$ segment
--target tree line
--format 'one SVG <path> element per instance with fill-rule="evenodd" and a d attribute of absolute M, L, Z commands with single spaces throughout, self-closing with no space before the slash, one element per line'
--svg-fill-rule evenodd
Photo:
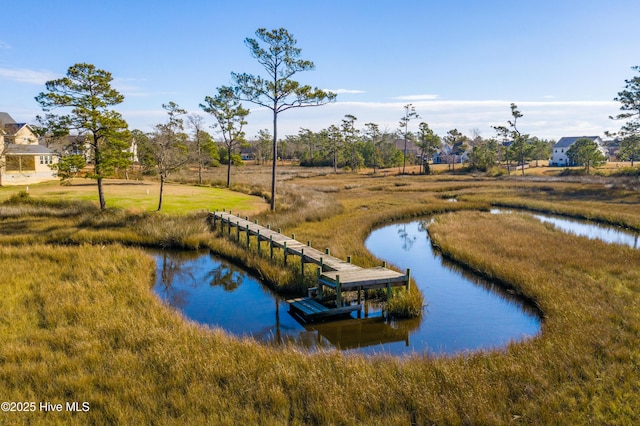
<path fill-rule="evenodd" d="M 230 183 L 232 164 L 240 162 L 238 152 L 241 147 L 250 145 L 243 130 L 249 111 L 241 102 L 252 103 L 271 110 L 273 117 L 273 128 L 261 130 L 251 145 L 259 162 L 272 160 L 271 209 L 275 210 L 277 159 L 286 156 L 298 159 L 302 166 L 331 166 L 334 170 L 345 169 L 356 171 L 363 167 L 377 169 L 402 165 L 402 173 L 408 164 L 420 164 L 420 173 L 429 173 L 429 162 L 437 158 L 455 171 L 455 164 L 464 160 L 469 168 L 486 171 L 503 164 L 509 174 L 513 165 L 523 165 L 527 161 L 549 158 L 553 142 L 520 133 L 517 120 L 524 115 L 511 103 L 511 119 L 506 126 L 495 126 L 496 136 L 485 139 L 474 129 L 469 137 L 452 128 L 443 136 L 438 135 L 422 120 L 412 132 L 410 124 L 420 118 L 412 104 L 406 104 L 397 130 L 380 129 L 379 124 L 368 122 L 361 129 L 356 125 L 357 117 L 348 113 L 341 121 L 317 132 L 302 128 L 297 134 L 278 138 L 278 115 L 290 109 L 324 105 L 336 99 L 336 94 L 299 83 L 292 78 L 296 73 L 315 69 L 313 62 L 302 59 L 296 40 L 286 29 L 268 30 L 261 28 L 256 31 L 256 38 L 244 39 L 251 55 L 264 67 L 265 75 L 231 73 L 234 85 L 219 87 L 199 105 L 201 109 L 215 118 L 215 129 L 223 141 L 216 145 L 211 134 L 204 130 L 204 119 L 198 115 L 186 115 L 186 111 L 172 101 L 162 106 L 167 112 L 166 120 L 155 125 L 152 131 L 129 130 L 126 121 L 113 107 L 123 102 L 124 96 L 111 87 L 112 75 L 90 64 L 80 63 L 70 66 L 65 77 L 47 82 L 45 91 L 35 97 L 46 115 L 37 117 L 38 125 L 34 126 L 40 135 L 51 141 L 59 140 L 73 132 L 82 137 L 83 143 L 64 147 L 58 167 L 59 174 L 63 179 L 73 177 L 89 157 L 93 165 L 90 177 L 96 178 L 101 209 L 107 208 L 101 181 L 119 169 L 126 169 L 133 161 L 132 145 L 137 147 L 138 160 L 143 169 L 160 177 L 161 186 L 158 210 L 162 209 L 162 191 L 167 177 L 176 170 L 188 164 L 198 166 L 198 181 L 202 184 L 202 172 L 205 167 L 227 164 L 227 187 Z M 626 81 L 627 87 L 614 99 L 621 102 L 622 113 L 614 118 L 627 121 L 620 130 L 622 155 L 633 161 L 640 157 L 640 76 Z M 582 149 L 576 159 L 595 166 L 600 159 L 582 159 L 590 149 Z M 416 145 L 418 151 L 409 153 L 408 144 Z M 90 151 L 88 156 L 80 152 L 86 147 Z"/>

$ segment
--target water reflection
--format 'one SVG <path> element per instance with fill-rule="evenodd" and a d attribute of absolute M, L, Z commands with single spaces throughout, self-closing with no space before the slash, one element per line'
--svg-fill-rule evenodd
<path fill-rule="evenodd" d="M 250 336 L 260 341 L 273 345 L 294 344 L 311 350 L 336 348 L 364 353 L 374 353 L 384 351 L 383 346 L 397 342 L 405 346 L 411 330 L 416 327 L 415 322 L 395 322 L 385 320 L 379 307 L 370 302 L 367 306 L 368 318 L 359 319 L 351 318 L 328 323 L 302 324 L 290 314 L 286 301 L 237 266 L 212 256 L 207 252 L 151 251 L 157 265 L 154 291 L 168 304 L 179 309 L 189 318 L 203 324 L 220 327 L 237 336 Z M 403 350 L 394 350 L 394 354 L 401 354 Z"/>
<path fill-rule="evenodd" d="M 402 247 L 401 245 L 402 250 L 406 251 L 410 251 L 417 238 L 417 236 L 409 234 L 406 224 L 402 224 L 404 225 L 399 226 L 397 231 L 398 235 L 402 241 Z"/>
<path fill-rule="evenodd" d="M 306 329 L 316 335 L 317 342 L 323 346 L 327 345 L 345 350 L 350 349 L 356 349 L 368 347 L 379 347 L 382 345 L 387 345 L 399 343 L 409 348 L 409 337 L 411 329 L 415 329 L 416 323 L 419 327 L 419 320 L 409 321 L 404 321 L 393 324 L 386 321 L 382 318 L 368 318 L 359 320 L 349 319 L 325 323 L 313 324 L 305 326 Z"/>
<path fill-rule="evenodd" d="M 607 243 L 625 245 L 629 246 L 636 249 L 640 248 L 639 243 L 640 234 L 614 227 L 601 224 L 584 222 L 574 219 L 561 218 L 538 214 L 534 214 L 533 216 L 545 223 L 550 223 L 562 230 L 580 236 L 585 236 L 591 239 L 598 239 Z"/>
<path fill-rule="evenodd" d="M 195 288 L 198 284 L 192 270 L 192 266 L 187 261 L 188 257 L 186 253 L 182 252 L 175 252 L 161 251 L 156 255 L 157 275 L 155 290 L 163 293 L 166 301 L 173 306 L 182 309 L 187 305 L 190 292 L 186 287 L 190 286 Z M 173 282 L 181 282 L 183 286 L 174 286 Z"/>
<path fill-rule="evenodd" d="M 507 303 L 515 304 L 521 310 L 532 316 L 541 316 L 541 312 L 537 308 L 530 304 L 525 302 L 520 295 L 516 294 L 514 290 L 508 289 L 494 282 L 483 278 L 471 270 L 442 256 L 439 251 L 434 250 L 434 256 L 439 259 L 443 267 L 448 269 L 454 273 L 460 275 L 465 279 L 477 286 L 481 286 L 488 292 L 493 294 L 497 297 L 502 299 Z"/>
<path fill-rule="evenodd" d="M 216 286 L 221 286 L 227 293 L 235 290 L 242 284 L 246 277 L 246 274 L 242 271 L 231 267 L 227 264 L 221 264 L 216 267 L 212 267 L 206 277 L 210 280 L 209 285 L 213 287 Z"/>

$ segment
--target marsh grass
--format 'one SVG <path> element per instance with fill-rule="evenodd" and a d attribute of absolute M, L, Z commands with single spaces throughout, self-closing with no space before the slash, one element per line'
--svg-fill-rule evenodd
<path fill-rule="evenodd" d="M 31 259 L 25 258 L 21 247 L 0 248 L 0 263 L 10 276 L 0 284 L 6 296 L 0 303 L 2 310 L 0 360 L 0 392 L 6 400 L 63 403 L 70 400 L 90 402 L 88 413 L 3 413 L 3 422 L 39 424 L 145 424 L 156 420 L 162 424 L 281 423 L 322 423 L 347 422 L 354 417 L 333 400 L 356 397 L 363 385 L 374 387 L 378 379 L 373 379 L 377 366 L 357 357 L 346 358 L 337 353 L 305 355 L 292 348 L 273 349 L 249 340 L 238 340 L 185 321 L 179 314 L 161 305 L 149 290 L 153 265 L 152 259 L 137 250 L 116 246 L 100 247 L 94 246 L 58 247 L 35 245 L 30 247 Z M 403 411 L 402 400 L 388 401 L 384 393 L 378 391 L 371 412 L 369 400 L 358 404 L 358 417 L 367 418 L 376 411 L 388 420 L 406 421 L 410 419 Z"/>
<path fill-rule="evenodd" d="M 84 201 L 62 200 L 58 199 L 50 200 L 35 198 L 25 191 L 19 191 L 0 204 L 0 218 L 17 218 L 27 216 L 40 216 L 59 217 L 76 216 L 86 214 L 96 214 L 99 210 L 97 206 L 92 203 Z"/>
<path fill-rule="evenodd" d="M 145 213 L 135 213 L 119 209 L 108 209 L 102 212 L 94 204 L 81 201 L 55 201 L 21 197 L 20 200 L 10 200 L 0 205 L 0 243 L 7 244 L 44 243 L 67 244 L 80 244 L 84 243 L 101 244 L 120 243 L 145 246 L 196 249 L 206 246 L 211 237 L 205 219 L 208 213 L 204 210 L 181 215 L 166 215 L 155 212 Z"/>
<path fill-rule="evenodd" d="M 383 424 L 432 423 L 507 423 L 515 420 L 537 424 L 633 423 L 637 419 L 638 385 L 639 280 L 640 266 L 630 250 L 618 248 L 596 265 L 578 258 L 603 247 L 590 241 L 568 236 L 521 217 L 507 218 L 465 212 L 445 216 L 434 224 L 433 234 L 442 247 L 457 247 L 451 254 L 462 260 L 489 244 L 505 243 L 505 248 L 497 252 L 490 272 L 514 283 L 537 298 L 547 313 L 542 335 L 528 342 L 510 345 L 506 350 L 437 358 L 418 356 L 402 360 L 383 357 L 346 356 L 337 352 L 305 354 L 291 347 L 276 349 L 192 324 L 167 307 L 150 293 L 153 260 L 140 251 L 115 245 L 104 247 L 89 245 L 71 247 L 31 246 L 29 259 L 23 255 L 23 247 L 0 248 L 0 264 L 7 275 L 2 284 L 0 335 L 4 343 L 0 348 L 0 391 L 7 400 L 88 401 L 92 409 L 87 413 L 3 413 L 5 421 L 37 424 L 148 423 L 154 419 L 162 424 L 244 423 Z M 573 273 L 557 278 L 552 270 L 538 277 L 540 267 L 553 260 Z M 547 241 L 556 244 L 532 264 L 523 247 L 546 248 Z M 468 232 L 457 231 L 460 219 L 466 220 Z M 621 259 L 629 267 L 623 270 L 616 266 Z M 514 237 L 523 245 L 508 244 Z M 358 404 L 336 403 L 349 400 Z M 606 279 L 613 272 L 616 280 Z"/>
<path fill-rule="evenodd" d="M 277 200 L 275 212 L 265 211 L 255 217 L 262 223 L 267 223 L 271 225 L 273 229 L 281 228 L 283 229 L 290 228 L 302 222 L 318 222 L 323 219 L 328 218 L 340 213 L 342 211 L 342 207 L 335 198 L 321 188 L 288 184 L 282 186 Z"/>
<path fill-rule="evenodd" d="M 231 255 L 275 282 L 290 280 L 294 273 L 242 247 L 240 243 L 199 231 L 199 215 L 161 220 L 161 216 L 108 212 L 103 216 L 79 212 L 72 216 L 38 213 L 10 214 L 0 220 L 0 292 L 0 394 L 6 400 L 87 401 L 92 405 L 89 413 L 2 413 L 0 423 L 16 424 L 534 424 L 638 424 L 640 400 L 640 261 L 637 251 L 565 234 L 524 215 L 491 215 L 478 210 L 486 210 L 497 200 L 528 203 L 553 202 L 557 208 L 582 214 L 624 212 L 620 219 L 629 227 L 637 217 L 638 194 L 625 191 L 610 193 L 603 184 L 504 180 L 474 182 L 467 178 L 442 175 L 408 177 L 410 185 L 395 186 L 396 176 L 329 175 L 290 179 L 295 191 L 326 194 L 332 197 L 317 222 L 307 222 L 293 205 L 279 226 L 317 248 L 328 247 L 338 257 L 352 256 L 354 262 L 366 267 L 381 263 L 365 250 L 363 242 L 371 229 L 390 220 L 452 211 L 438 217 L 428 230 L 445 255 L 510 286 L 536 303 L 545 316 L 541 335 L 527 341 L 513 343 L 501 349 L 443 357 L 419 354 L 400 359 L 381 355 L 368 357 L 331 351 L 308 354 L 293 347 L 273 348 L 195 325 L 159 301 L 150 290 L 153 281 L 154 261 L 141 251 L 118 244 L 191 241 Z M 451 204 L 441 197 L 444 191 L 460 200 Z M 165 236 L 164 229 L 173 226 L 176 237 Z M 339 188 L 324 193 L 322 187 Z"/>
<path fill-rule="evenodd" d="M 489 190 L 479 191 L 464 189 L 458 191 L 459 200 L 483 202 L 489 203 L 494 206 L 518 208 L 585 219 L 610 224 L 640 231 L 640 218 L 638 214 L 639 192 L 625 187 L 615 187 L 607 181 L 601 184 L 568 185 L 564 183 L 543 183 L 529 182 L 525 185 L 508 188 L 495 187 Z"/>
<path fill-rule="evenodd" d="M 563 399 L 572 394 L 577 417 L 571 418 L 571 423 L 595 422 L 602 423 L 606 419 L 632 419 L 637 415 L 632 408 L 640 403 L 640 378 L 637 361 L 640 356 L 640 348 L 637 344 L 640 330 L 640 283 L 640 255 L 632 248 L 615 246 L 566 234 L 525 215 L 507 215 L 496 220 L 494 215 L 465 212 L 439 217 L 430 228 L 430 236 L 441 248 L 446 256 L 514 286 L 520 291 L 532 298 L 544 313 L 543 335 L 533 343 L 534 353 L 529 354 L 532 369 L 541 368 L 540 374 L 531 377 L 528 386 L 536 387 L 542 384 L 553 384 L 548 394 L 535 395 L 552 406 L 560 408 Z M 543 356 L 555 359 L 553 367 L 544 369 Z M 463 230 L 457 226 L 459 220 L 466 224 Z M 625 384 L 620 381 L 623 376 L 629 379 Z M 630 361 L 620 363 L 620 358 Z M 603 396 L 610 393 L 611 399 Z M 624 401 L 619 398 L 626 394 Z"/>

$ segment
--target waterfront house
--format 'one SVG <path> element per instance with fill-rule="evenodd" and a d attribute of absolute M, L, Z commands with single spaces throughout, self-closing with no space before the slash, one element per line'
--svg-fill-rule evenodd
<path fill-rule="evenodd" d="M 58 162 L 58 155 L 48 148 L 38 143 L 38 137 L 27 123 L 17 123 L 8 113 L 0 112 L 0 185 L 24 185 L 57 179 L 56 169 L 50 167 Z"/>
<path fill-rule="evenodd" d="M 604 156 L 608 158 L 608 153 L 601 138 L 597 136 L 578 136 L 574 137 L 563 137 L 554 145 L 551 158 L 549 164 L 551 166 L 572 166 L 574 165 L 567 156 L 567 152 L 572 145 L 578 140 L 584 138 L 589 139 L 595 142 Z"/>

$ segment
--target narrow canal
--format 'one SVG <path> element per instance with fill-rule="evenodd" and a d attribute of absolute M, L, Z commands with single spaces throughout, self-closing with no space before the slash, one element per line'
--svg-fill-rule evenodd
<path fill-rule="evenodd" d="M 462 351 L 499 348 L 511 342 L 531 338 L 540 332 L 540 320 L 535 312 L 499 287 L 445 260 L 432 248 L 426 229 L 427 219 L 388 225 L 372 232 L 364 243 L 373 254 L 400 268 L 411 268 L 413 277 L 423 293 L 427 304 L 421 319 L 394 321 L 385 320 L 379 307 L 372 303 L 367 306 L 367 317 L 354 315 L 348 319 L 317 324 L 301 324 L 288 313 L 288 303 L 256 279 L 241 269 L 206 252 L 182 252 L 160 251 L 153 252 L 157 265 L 157 277 L 154 290 L 165 302 L 183 312 L 186 317 L 205 325 L 221 328 L 236 336 L 250 336 L 265 343 L 277 345 L 289 342 L 311 349 L 330 348 L 369 354 L 380 353 L 399 355 L 415 353 L 451 354 Z M 617 228 L 566 218 L 536 214 L 537 219 L 550 223 L 564 231 L 638 248 L 638 234 Z M 497 214 L 508 214 L 509 210 L 493 210 Z"/>
<path fill-rule="evenodd" d="M 188 318 L 203 324 L 221 328 L 237 336 L 250 336 L 265 343 L 277 345 L 289 342 L 311 349 L 332 348 L 363 353 L 383 353 L 397 355 L 416 353 L 452 354 L 457 352 L 504 347 L 507 343 L 532 337 L 540 332 L 540 320 L 533 310 L 497 286 L 445 260 L 432 248 L 426 229 L 427 219 L 389 225 L 372 232 L 364 244 L 373 254 L 402 269 L 411 268 L 413 277 L 423 293 L 427 304 L 421 319 L 396 321 L 385 321 L 379 306 L 369 304 L 367 317 L 358 318 L 355 313 L 348 319 L 317 324 L 302 324 L 289 314 L 287 302 L 243 270 L 205 252 L 155 252 L 157 267 L 157 279 L 154 290 L 164 301 L 182 311 Z M 598 238 L 605 233 L 610 243 L 622 243 L 637 247 L 638 236 L 619 229 L 550 216 L 536 215 L 541 220 L 552 222 L 563 230 Z M 502 210 L 493 213 L 509 213 Z"/>

